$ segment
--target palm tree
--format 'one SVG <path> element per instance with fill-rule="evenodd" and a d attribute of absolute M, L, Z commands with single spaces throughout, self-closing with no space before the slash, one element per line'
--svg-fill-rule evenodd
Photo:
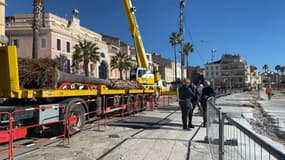
<path fill-rule="evenodd" d="M 33 22 L 32 26 L 33 30 L 33 43 L 32 54 L 32 58 L 34 59 L 38 58 L 38 45 L 39 33 L 41 26 L 41 20 L 44 27 L 44 12 L 43 14 L 44 6 L 44 0 L 34 0 L 33 3 Z"/>
<path fill-rule="evenodd" d="M 269 66 L 266 64 L 264 64 L 262 68 L 263 68 L 266 73 L 268 72 Z"/>
<path fill-rule="evenodd" d="M 72 56 L 72 66 L 73 66 L 75 70 L 74 71 L 79 71 L 80 67 L 80 63 L 82 62 L 82 55 L 81 57 L 80 53 L 74 52 Z M 74 73 L 76 72 L 72 72 Z"/>
<path fill-rule="evenodd" d="M 188 42 L 189 43 L 186 43 L 183 47 L 183 55 L 184 53 L 187 59 L 186 60 L 186 65 L 187 69 L 185 70 L 187 71 L 186 74 L 187 79 L 188 77 L 188 59 L 189 53 L 195 52 L 194 51 L 194 49 L 192 44 Z"/>
<path fill-rule="evenodd" d="M 283 77 L 285 69 L 285 66 L 281 66 L 280 68 L 281 76 L 281 82 L 283 82 Z"/>
<path fill-rule="evenodd" d="M 83 62 L 83 64 L 85 75 L 86 76 L 88 77 L 89 75 L 88 65 L 90 61 L 94 63 L 98 62 L 100 59 L 100 52 L 98 52 L 99 48 L 98 49 L 97 44 L 90 41 L 87 41 L 85 38 L 83 41 L 79 41 L 74 47 L 75 50 L 73 56 L 72 55 L 74 64 L 77 68 L 80 66 L 78 66 L 80 62 Z"/>
<path fill-rule="evenodd" d="M 280 65 L 276 65 L 275 68 L 275 69 L 277 72 L 278 78 L 277 83 L 279 83 L 279 78 L 280 80 L 278 72 L 280 71 L 281 67 Z"/>
<path fill-rule="evenodd" d="M 170 42 L 173 47 L 174 51 L 174 55 L 175 65 L 175 82 L 177 79 L 177 65 L 176 50 L 176 45 L 179 44 L 180 40 L 180 38 L 178 34 L 176 32 L 172 32 L 171 36 L 170 37 Z"/>
<path fill-rule="evenodd" d="M 116 56 L 111 56 L 111 62 L 110 67 L 111 65 L 111 70 L 116 69 L 118 69 L 120 73 L 120 79 L 123 80 L 123 71 L 127 71 L 132 67 L 131 58 L 128 54 L 124 52 L 125 53 L 120 52 L 115 55 Z"/>

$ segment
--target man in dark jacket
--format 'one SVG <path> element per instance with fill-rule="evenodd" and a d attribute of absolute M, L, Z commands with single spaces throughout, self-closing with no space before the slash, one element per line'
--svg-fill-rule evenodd
<path fill-rule="evenodd" d="M 200 105 L 200 94 L 195 84 L 193 82 L 189 87 L 193 93 L 194 95 L 194 96 L 191 101 L 192 105 L 192 114 L 193 114 L 195 107 L 198 106 L 200 110 L 201 106 Z"/>
<path fill-rule="evenodd" d="M 206 125 L 207 117 L 207 100 L 208 98 L 216 95 L 215 91 L 213 89 L 210 85 L 210 82 L 206 80 L 204 82 L 204 88 L 202 89 L 201 102 L 201 106 L 203 110 L 203 127 L 207 126 Z"/>
<path fill-rule="evenodd" d="M 191 101 L 194 96 L 194 94 L 193 93 L 189 87 L 190 83 L 191 83 L 189 79 L 185 79 L 183 82 L 183 84 L 179 89 L 179 103 L 181 110 L 182 115 L 182 119 L 183 129 L 185 130 L 189 130 L 189 128 L 194 128 L 194 126 L 192 124 L 192 106 Z M 188 120 L 188 124 L 187 122 Z"/>

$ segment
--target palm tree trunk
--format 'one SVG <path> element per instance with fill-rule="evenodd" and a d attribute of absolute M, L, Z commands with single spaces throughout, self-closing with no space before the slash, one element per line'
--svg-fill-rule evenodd
<path fill-rule="evenodd" d="M 40 26 L 41 18 L 43 16 L 41 16 L 43 8 L 43 0 L 34 0 L 33 3 L 34 8 L 33 13 L 33 42 L 32 57 L 33 59 L 37 59 L 38 57 L 38 45 L 39 33 L 41 25 Z"/>
<path fill-rule="evenodd" d="M 173 81 L 177 81 L 177 64 L 176 51 L 176 46 L 174 46 L 174 52 L 175 66 L 175 80 Z"/>
<path fill-rule="evenodd" d="M 188 65 L 189 67 L 188 62 L 188 58 L 189 54 L 186 54 L 186 59 L 187 57 L 186 62 L 186 78 L 189 78 L 188 69 Z"/>
<path fill-rule="evenodd" d="M 85 60 L 84 64 L 84 68 L 85 76 L 88 77 L 89 77 L 88 63 L 88 61 L 86 62 Z"/>
<path fill-rule="evenodd" d="M 123 70 L 119 70 L 120 76 L 120 80 L 123 80 Z"/>

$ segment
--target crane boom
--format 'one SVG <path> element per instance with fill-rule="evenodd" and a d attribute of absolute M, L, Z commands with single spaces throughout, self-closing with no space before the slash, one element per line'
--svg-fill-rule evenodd
<path fill-rule="evenodd" d="M 130 31 L 134 40 L 136 50 L 137 54 L 137 65 L 138 67 L 142 67 L 147 69 L 149 68 L 148 63 L 146 56 L 144 47 L 139 30 L 134 13 L 135 11 L 135 7 L 133 7 L 131 1 L 129 0 L 123 0 L 124 7 L 128 18 L 129 26 Z"/>

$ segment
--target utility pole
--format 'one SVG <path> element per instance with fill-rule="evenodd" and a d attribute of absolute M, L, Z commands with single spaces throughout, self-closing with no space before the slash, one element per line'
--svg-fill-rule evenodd
<path fill-rule="evenodd" d="M 183 48 L 184 34 L 184 28 L 183 26 L 184 16 L 185 0 L 180 0 L 180 8 L 179 21 L 180 19 L 179 23 L 180 21 L 179 26 L 179 38 L 181 49 L 181 80 L 185 79 L 184 78 L 184 66 L 185 56 L 183 52 Z"/>

